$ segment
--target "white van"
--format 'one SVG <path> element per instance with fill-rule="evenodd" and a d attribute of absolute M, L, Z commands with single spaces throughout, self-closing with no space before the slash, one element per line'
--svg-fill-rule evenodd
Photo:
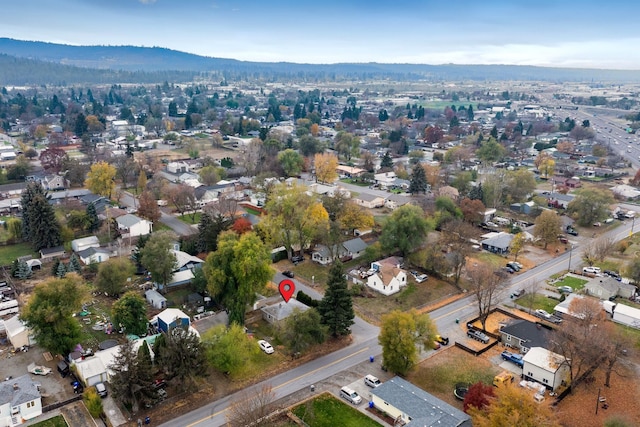
<path fill-rule="evenodd" d="M 593 266 L 591 267 L 583 267 L 583 273 L 596 274 L 597 274 L 601 273 L 601 269 L 599 267 L 595 267 Z"/>
<path fill-rule="evenodd" d="M 381 381 L 376 377 L 372 375 L 366 375 L 364 378 L 364 384 L 368 386 L 374 388 L 379 387 L 377 386 L 381 385 Z"/>
<path fill-rule="evenodd" d="M 347 387 L 342 387 L 340 391 L 340 395 L 341 397 L 355 405 L 359 405 L 362 401 L 362 398 L 353 390 Z"/>

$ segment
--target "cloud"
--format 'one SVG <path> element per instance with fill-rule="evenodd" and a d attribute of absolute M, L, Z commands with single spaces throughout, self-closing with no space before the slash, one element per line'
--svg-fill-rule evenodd
<path fill-rule="evenodd" d="M 141 3 L 144 4 L 152 4 L 156 2 L 158 0 L 137 0 Z"/>

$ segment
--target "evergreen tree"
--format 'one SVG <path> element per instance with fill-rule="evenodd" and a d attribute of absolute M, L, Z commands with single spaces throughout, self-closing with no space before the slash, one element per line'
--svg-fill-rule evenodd
<path fill-rule="evenodd" d="M 426 193 L 429 186 L 426 178 L 426 174 L 424 169 L 420 163 L 414 165 L 412 172 L 409 189 L 409 193 L 413 194 L 420 193 Z"/>
<path fill-rule="evenodd" d="M 322 319 L 322 323 L 328 326 L 329 332 L 334 336 L 342 336 L 350 334 L 350 326 L 354 324 L 354 314 L 352 298 L 349 292 L 342 263 L 336 260 L 329 273 L 326 292 L 318 307 L 318 311 Z"/>
<path fill-rule="evenodd" d="M 483 192 L 482 184 L 478 182 L 478 185 L 472 187 L 470 191 L 469 192 L 469 198 L 472 200 L 483 200 L 484 193 Z"/>
<path fill-rule="evenodd" d="M 57 272 L 58 272 L 59 266 L 61 263 L 60 259 L 59 258 L 55 258 L 51 269 L 51 275 L 56 276 Z"/>
<path fill-rule="evenodd" d="M 66 276 L 67 272 L 67 270 L 65 264 L 59 261 L 55 275 L 58 278 L 63 278 Z"/>
<path fill-rule="evenodd" d="M 110 384 L 114 397 L 126 405 L 130 406 L 135 414 L 138 410 L 139 406 L 147 403 L 151 403 L 157 396 L 156 392 L 153 388 L 153 369 L 147 369 L 146 361 L 143 348 L 147 345 L 142 345 L 136 354 L 133 345 L 133 341 L 125 340 L 125 342 L 120 348 L 118 355 L 115 359 L 111 368 L 114 373 L 110 380 Z"/>
<path fill-rule="evenodd" d="M 494 138 L 494 139 L 498 139 L 498 131 L 497 126 L 494 125 L 490 132 L 490 136 Z"/>
<path fill-rule="evenodd" d="M 201 219 L 198 228 L 199 231 L 198 236 L 197 247 L 200 252 L 209 252 L 217 250 L 217 243 L 218 235 L 223 231 L 227 230 L 231 226 L 232 221 L 220 215 L 213 217 L 206 212 L 201 215 Z"/>
<path fill-rule="evenodd" d="M 467 110 L 467 114 L 469 122 L 474 120 L 474 113 L 472 105 L 469 105 L 468 109 Z"/>
<path fill-rule="evenodd" d="M 33 200 L 37 195 L 45 195 L 45 192 L 42 186 L 36 182 L 29 182 L 21 195 L 21 205 L 23 210 L 22 221 L 22 231 L 24 240 L 30 242 L 33 235 L 33 225 L 36 221 L 34 217 L 32 220 L 32 212 L 31 208 Z"/>
<path fill-rule="evenodd" d="M 380 167 L 383 168 L 392 168 L 393 166 L 393 161 L 388 151 L 387 151 L 383 157 L 382 158 Z"/>
<path fill-rule="evenodd" d="M 100 226 L 100 220 L 98 217 L 96 209 L 94 203 L 89 203 L 86 209 L 87 227 L 87 231 L 92 233 L 98 230 Z"/>
<path fill-rule="evenodd" d="M 70 258 L 69 262 L 67 266 L 67 271 L 69 272 L 73 272 L 80 273 L 82 269 L 78 256 L 74 253 L 73 253 Z"/>
<path fill-rule="evenodd" d="M 57 246 L 61 244 L 60 227 L 55 215 L 53 208 L 49 203 L 50 198 L 46 193 L 40 183 L 30 182 L 23 192 L 21 198 L 21 203 L 23 210 L 22 230 L 24 239 L 32 244 L 35 250 Z"/>
<path fill-rule="evenodd" d="M 10 274 L 13 277 L 17 277 L 16 274 L 18 270 L 19 266 L 19 262 L 16 258 L 12 263 L 11 265 Z"/>
<path fill-rule="evenodd" d="M 18 262 L 18 268 L 15 274 L 15 278 L 16 277 L 23 280 L 29 278 L 32 274 L 32 273 L 31 269 L 27 263 L 23 260 Z"/>

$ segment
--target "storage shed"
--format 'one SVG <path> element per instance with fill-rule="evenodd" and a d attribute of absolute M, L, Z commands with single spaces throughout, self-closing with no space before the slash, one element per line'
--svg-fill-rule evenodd
<path fill-rule="evenodd" d="M 167 299 L 154 289 L 150 289 L 145 292 L 145 297 L 147 301 L 153 308 L 160 309 L 166 309 Z"/>

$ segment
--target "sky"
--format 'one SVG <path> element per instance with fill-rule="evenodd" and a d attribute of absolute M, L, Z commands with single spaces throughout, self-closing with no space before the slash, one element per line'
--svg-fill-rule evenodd
<path fill-rule="evenodd" d="M 412 0 L 326 0 L 311 2 L 296 0 L 23 0 L 3 2 L 0 37 L 80 45 L 109 45 L 158 46 L 206 56 L 251 61 L 327 64 L 345 62 L 411 63 L 422 64 L 503 64 L 640 70 L 640 34 L 636 24 L 640 11 L 640 2 L 633 0 L 458 0 L 454 1 Z"/>

